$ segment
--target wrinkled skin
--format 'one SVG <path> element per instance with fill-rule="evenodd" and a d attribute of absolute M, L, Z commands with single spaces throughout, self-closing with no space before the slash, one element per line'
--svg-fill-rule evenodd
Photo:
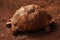
<path fill-rule="evenodd" d="M 30 5 L 24 6 L 20 8 L 17 10 L 16 11 L 12 18 L 9 19 L 6 24 L 8 28 L 9 27 L 12 31 L 20 30 L 18 31 L 32 31 L 37 30 L 43 28 L 45 28 L 46 32 L 50 32 L 50 27 L 47 25 L 49 25 L 51 20 L 51 16 L 49 14 L 48 15 L 46 11 L 41 11 L 39 6 L 37 5 L 31 4 L 33 5 Z"/>

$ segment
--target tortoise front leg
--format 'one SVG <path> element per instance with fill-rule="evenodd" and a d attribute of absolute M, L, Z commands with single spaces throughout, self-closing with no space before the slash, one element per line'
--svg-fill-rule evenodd
<path fill-rule="evenodd" d="M 51 30 L 51 29 L 48 25 L 47 27 L 46 25 L 45 30 L 47 33 L 52 31 Z"/>

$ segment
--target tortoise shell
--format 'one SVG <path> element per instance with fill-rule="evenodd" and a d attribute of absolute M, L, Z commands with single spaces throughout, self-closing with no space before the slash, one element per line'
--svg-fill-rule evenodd
<path fill-rule="evenodd" d="M 46 32 L 50 32 L 51 31 L 49 25 L 52 19 L 52 17 L 45 11 L 40 9 L 43 9 L 38 5 L 33 4 L 29 5 L 23 6 L 17 10 L 16 11 L 12 18 L 9 19 L 6 24 L 8 28 L 9 28 L 13 31 L 17 31 L 15 30 L 22 31 L 31 31 L 38 30 L 42 28 L 45 28 Z"/>

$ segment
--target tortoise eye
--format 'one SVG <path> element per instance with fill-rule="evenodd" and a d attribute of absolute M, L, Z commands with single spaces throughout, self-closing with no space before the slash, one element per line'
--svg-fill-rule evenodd
<path fill-rule="evenodd" d="M 12 26 L 12 24 L 10 23 L 5 25 L 9 28 L 13 27 Z"/>

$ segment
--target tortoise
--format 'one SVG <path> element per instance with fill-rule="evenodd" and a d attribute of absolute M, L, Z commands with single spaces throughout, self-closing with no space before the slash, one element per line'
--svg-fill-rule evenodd
<path fill-rule="evenodd" d="M 41 10 L 41 7 L 38 5 L 34 4 L 31 4 L 23 6 L 16 10 L 16 11 L 12 18 L 11 18 L 7 21 L 6 26 L 12 30 L 12 32 L 19 31 L 31 31 L 38 30 L 42 28 L 44 28 L 46 32 L 50 32 L 51 30 L 50 26 L 49 26 L 52 22 L 52 18 L 45 10 Z"/>

